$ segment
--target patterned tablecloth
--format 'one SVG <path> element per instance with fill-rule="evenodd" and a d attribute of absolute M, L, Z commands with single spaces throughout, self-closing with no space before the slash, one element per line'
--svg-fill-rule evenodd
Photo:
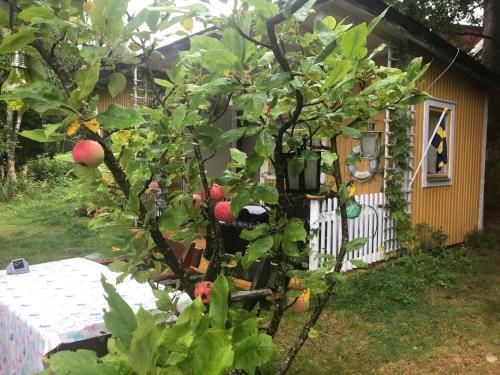
<path fill-rule="evenodd" d="M 5 271 L 0 271 L 0 374 L 23 375 L 43 370 L 43 356 L 63 343 L 69 343 L 106 334 L 103 319 L 103 309 L 108 309 L 100 279 L 103 274 L 110 283 L 114 284 L 117 275 L 104 266 L 86 259 L 74 258 L 65 260 L 30 266 L 30 273 L 18 275 L 6 275 Z M 128 279 L 117 285 L 117 290 L 136 312 L 141 305 L 148 310 L 155 310 L 155 299 L 148 284 L 140 284 L 133 280 Z"/>

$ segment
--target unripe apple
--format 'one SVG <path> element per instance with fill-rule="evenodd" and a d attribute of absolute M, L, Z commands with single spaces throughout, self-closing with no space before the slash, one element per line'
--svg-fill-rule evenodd
<path fill-rule="evenodd" d="M 204 303 L 210 303 L 210 293 L 212 285 L 212 283 L 208 281 L 202 281 L 195 286 L 194 296 L 196 297 L 201 296 L 201 298 Z"/>
<path fill-rule="evenodd" d="M 227 201 L 223 201 L 216 204 L 214 211 L 214 214 L 217 220 L 225 222 L 231 222 L 235 220 L 236 219 L 234 215 L 232 214 L 231 209 L 231 202 Z"/>
<path fill-rule="evenodd" d="M 200 195 L 196 193 L 195 192 L 192 196 L 194 203 L 193 207 L 194 209 L 198 209 L 201 205 L 201 201 L 202 199 Z"/>
<path fill-rule="evenodd" d="M 98 142 L 91 140 L 84 140 L 77 142 L 72 151 L 72 155 L 74 160 L 77 164 L 85 166 L 91 168 L 96 168 L 103 162 L 104 158 L 104 151 L 102 147 Z"/>

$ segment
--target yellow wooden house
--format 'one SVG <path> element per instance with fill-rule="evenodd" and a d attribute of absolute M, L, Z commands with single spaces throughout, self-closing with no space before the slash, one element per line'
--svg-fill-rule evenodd
<path fill-rule="evenodd" d="M 394 65 L 399 51 L 403 49 L 414 56 L 423 56 L 425 62 L 431 62 L 430 68 L 420 82 L 420 87 L 432 95 L 431 99 L 412 108 L 415 124 L 408 135 L 410 139 L 413 171 L 406 173 L 404 185 L 413 224 L 426 223 L 436 229 L 441 229 L 448 237 L 448 245 L 461 243 L 467 233 L 483 227 L 483 212 L 488 96 L 498 89 L 499 79 L 481 64 L 417 22 L 393 9 L 389 9 L 386 15 L 369 39 L 369 47 L 374 48 L 383 42 L 390 46 L 378 58 L 379 64 Z M 384 178 L 391 165 L 391 112 L 378 114 L 375 120 L 375 129 L 382 132 L 383 154 L 378 171 L 372 178 L 356 182 L 356 192 L 361 203 L 372 208 L 365 210 L 359 218 L 350 222 L 350 237 L 365 235 L 371 238 L 364 248 L 350 255 L 350 259 L 361 259 L 370 263 L 384 258 L 381 250 L 390 251 L 399 247 L 384 195 Z M 318 229 L 318 234 L 312 240 L 311 269 L 318 265 L 315 256 L 318 252 L 336 254 L 340 240 L 340 222 L 335 210 L 336 204 L 333 200 L 313 201 L 310 205 L 310 226 Z M 384 2 L 377 0 L 338 0 L 316 2 L 316 15 L 305 21 L 311 28 L 315 17 L 332 15 L 337 19 L 348 17 L 351 23 L 368 21 L 383 12 L 386 7 Z M 99 110 L 104 111 L 111 102 L 127 106 L 139 106 L 152 99 L 147 84 L 141 77 L 140 70 L 130 73 L 127 89 L 113 100 L 106 92 L 102 92 Z M 450 111 L 445 118 L 448 147 L 448 164 L 437 173 L 434 167 L 437 154 L 433 146 L 424 154 L 433 134 L 437 122 L 445 107 Z M 228 150 L 221 150 L 207 167 L 209 174 L 218 177 L 229 160 Z M 158 50 L 169 58 L 175 58 L 178 52 L 189 48 L 189 38 L 183 38 Z M 345 138 L 340 145 L 340 158 L 345 159 L 358 142 Z M 229 112 L 218 122 L 223 129 L 229 129 L 236 126 L 235 115 Z M 260 178 L 272 184 L 272 172 L 263 167 Z M 253 148 L 250 140 L 237 146 L 244 150 Z M 358 171 L 369 168 L 367 160 L 357 165 Z M 345 167 L 343 174 L 347 177 L 350 173 Z M 354 268 L 352 264 L 346 264 L 345 269 Z"/>

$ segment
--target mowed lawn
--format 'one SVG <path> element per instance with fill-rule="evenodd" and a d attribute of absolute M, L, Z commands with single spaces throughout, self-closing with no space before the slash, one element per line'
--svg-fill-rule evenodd
<path fill-rule="evenodd" d="M 400 260 L 393 264 L 357 274 L 338 290 L 331 307 L 324 312 L 316 329 L 317 337 L 308 340 L 291 370 L 291 374 L 441 374 L 500 374 L 500 247 L 493 250 L 476 252 L 460 249 L 450 249 L 448 255 L 438 259 L 425 255 Z M 307 317 L 305 315 L 289 313 L 277 336 L 280 347 L 288 347 Z M 283 353 L 265 371 L 270 374 Z"/>
<path fill-rule="evenodd" d="M 340 286 L 332 302 L 321 317 L 313 338 L 308 341 L 291 369 L 292 374 L 500 374 L 500 246 L 495 244 L 492 248 L 475 249 L 453 248 L 440 257 L 421 255 L 400 258 L 366 271 L 359 271 L 351 275 L 346 283 Z M 65 258 L 90 255 L 106 250 L 95 234 L 87 228 L 88 219 L 75 216 L 76 199 L 71 198 L 71 187 L 62 187 L 50 192 L 41 191 L 35 199 L 26 199 L 8 204 L 0 203 L 0 264 L 2 268 L 13 258 L 24 257 L 32 264 Z M 263 370 L 266 375 L 272 373 L 308 315 L 287 312 L 276 342 L 283 348 Z"/>
<path fill-rule="evenodd" d="M 72 196 L 70 187 L 64 186 L 50 191 L 43 190 L 34 198 L 21 198 L 10 203 L 0 203 L 0 266 L 3 270 L 10 260 L 23 257 L 31 264 L 39 263 L 67 258 L 80 257 L 104 250 L 96 234 L 87 228 L 88 218 L 77 217 L 74 212 L 78 205 L 76 201 Z"/>

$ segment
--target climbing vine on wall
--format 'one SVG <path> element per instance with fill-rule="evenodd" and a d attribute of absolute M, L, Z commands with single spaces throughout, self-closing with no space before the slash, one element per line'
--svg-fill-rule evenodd
<path fill-rule="evenodd" d="M 391 120 L 391 132 L 393 136 L 391 142 L 393 145 L 392 149 L 393 165 L 387 172 L 386 177 L 386 195 L 388 202 L 388 206 L 395 224 L 396 232 L 400 243 L 403 248 L 411 251 L 413 247 L 413 233 L 411 225 L 411 219 L 408 210 L 408 203 L 406 194 L 404 190 L 404 177 L 407 172 L 411 170 L 411 141 L 409 135 L 409 131 L 414 124 L 414 119 L 411 114 L 410 109 L 407 105 L 400 105 L 394 107 L 390 114 Z"/>

